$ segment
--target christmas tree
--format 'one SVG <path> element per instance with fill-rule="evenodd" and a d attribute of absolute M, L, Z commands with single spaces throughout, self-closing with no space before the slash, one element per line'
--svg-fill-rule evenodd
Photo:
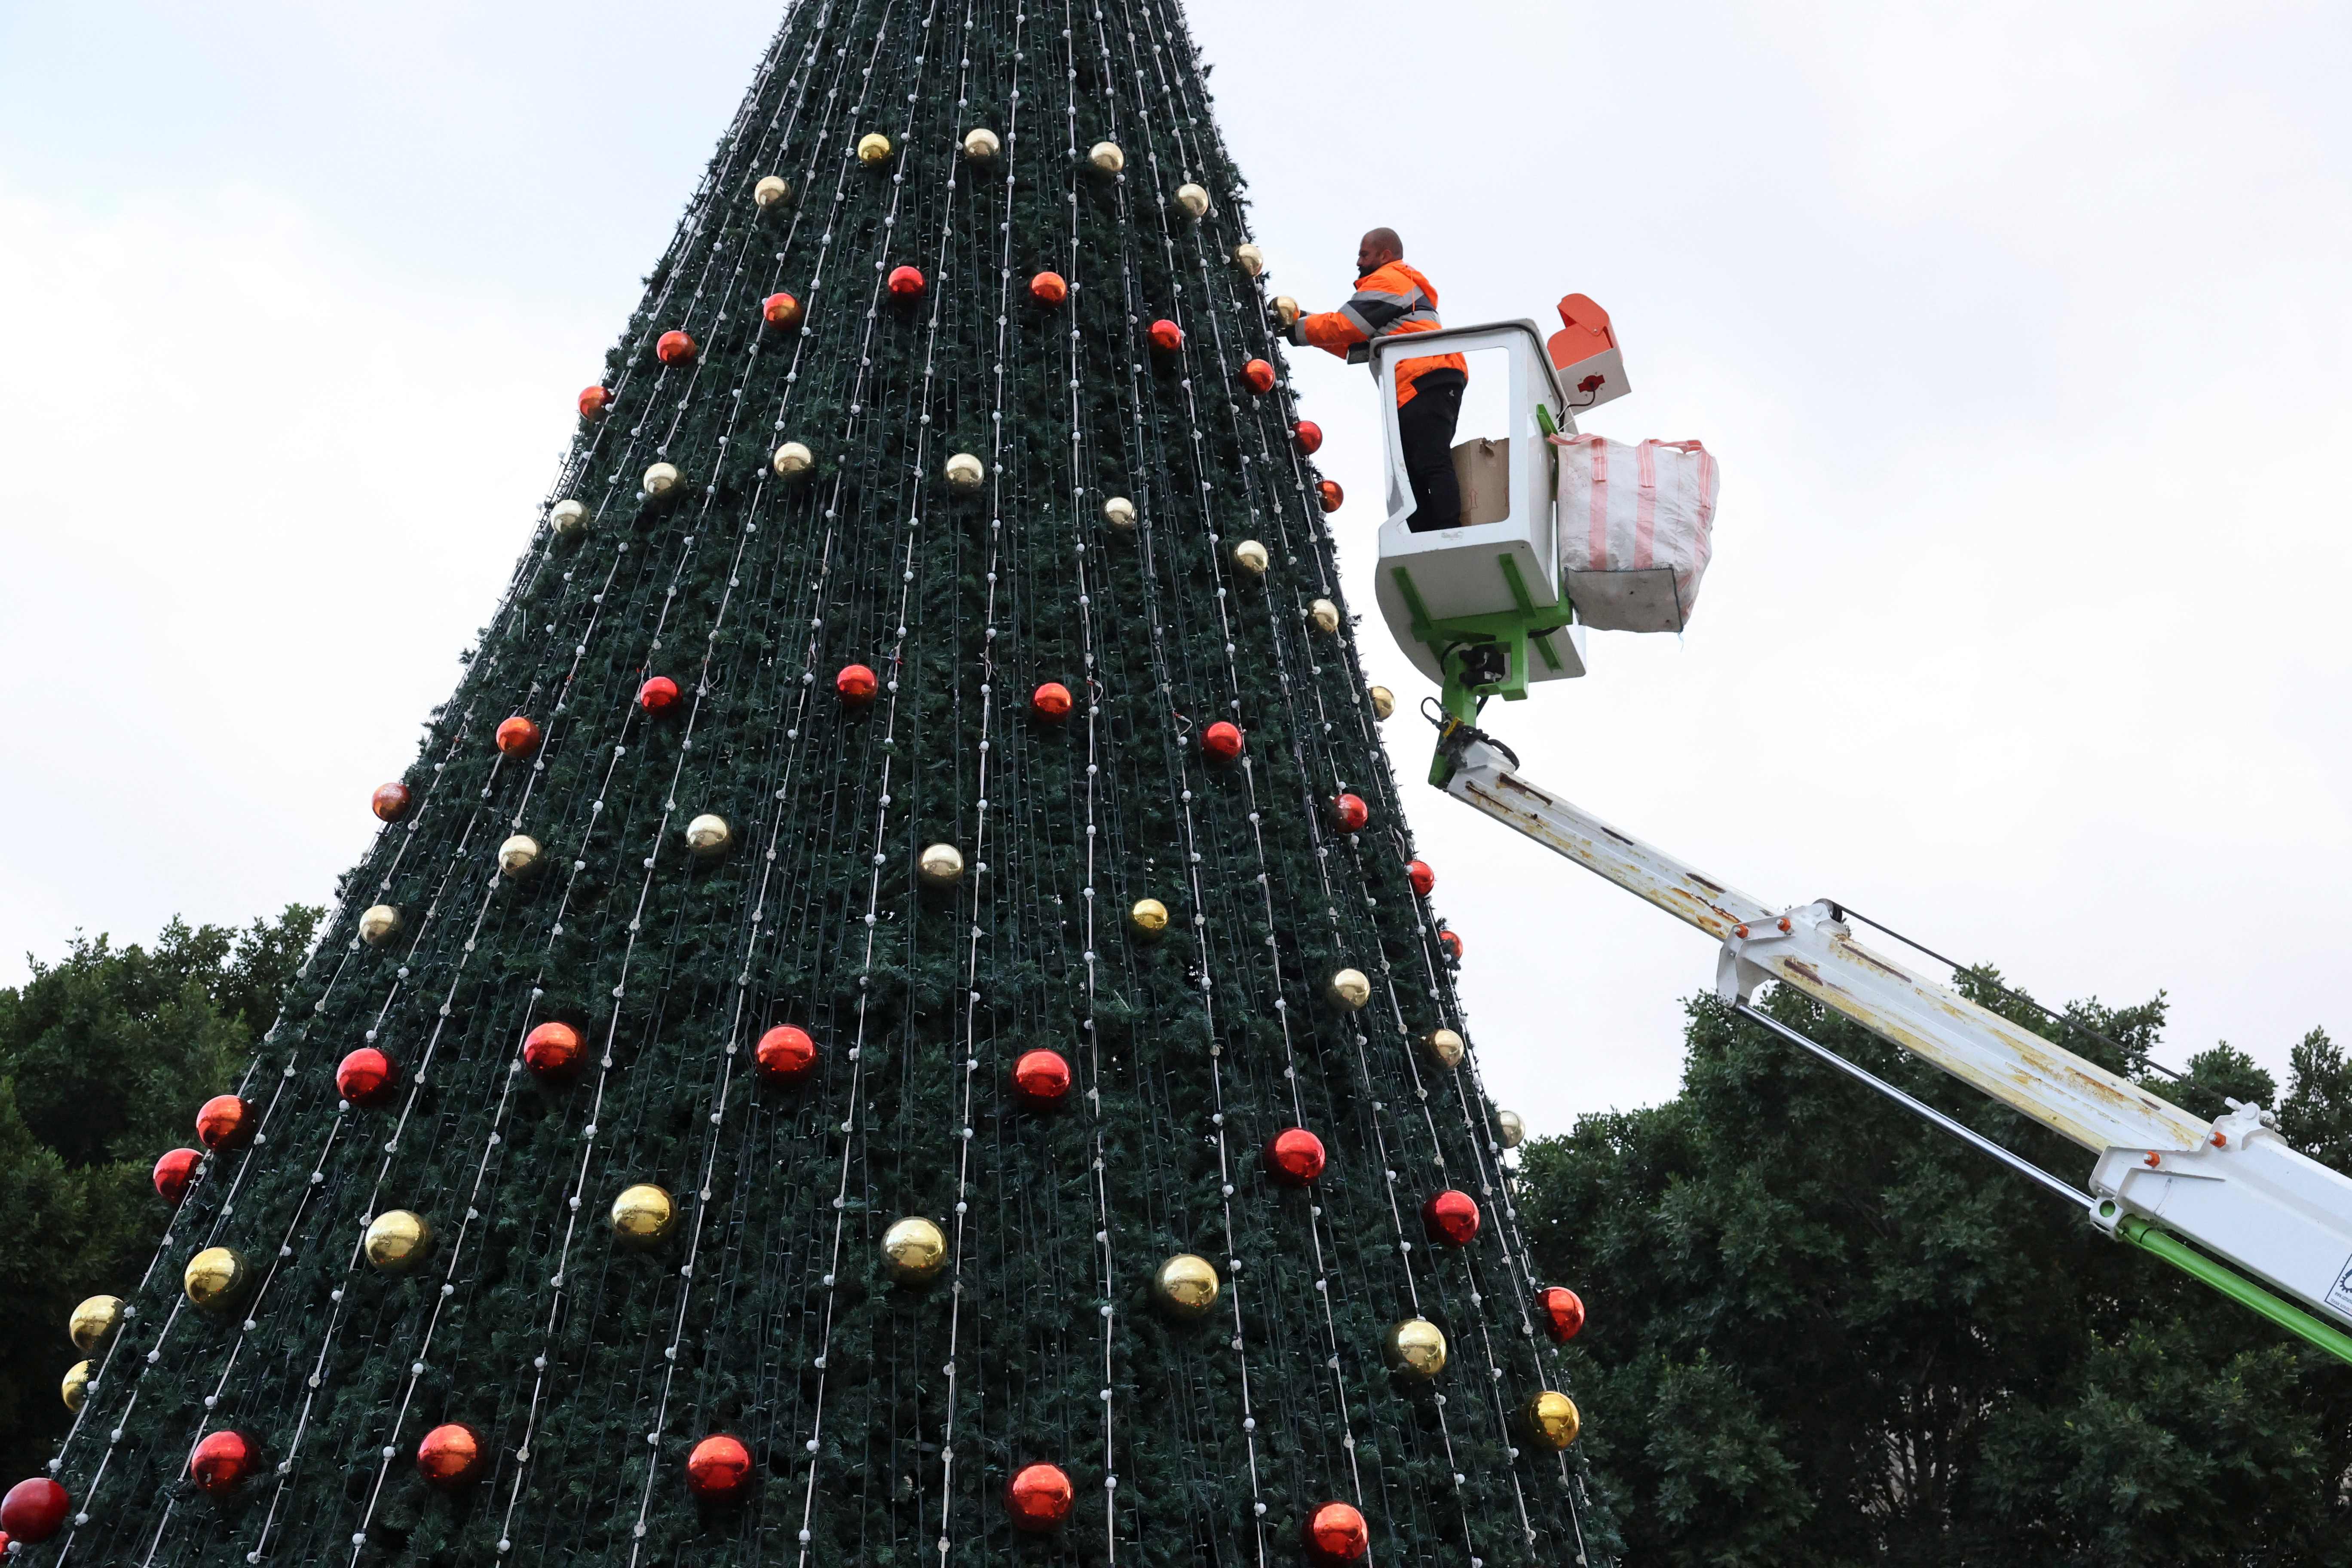
<path fill-rule="evenodd" d="M 1581 1307 L 1530 1274 L 1501 1152 L 1517 1130 L 1480 1091 L 1436 921 L 1342 608 L 1326 513 L 1342 499 L 1307 464 L 1242 193 L 1173 0 L 1097 10 L 985 0 L 918 7 L 803 0 L 789 15 L 601 377 L 505 596 L 404 777 L 375 794 L 383 826 L 247 1072 L 196 1118 L 204 1150 L 164 1152 L 156 1185 L 179 1208 L 144 1279 L 89 1282 L 77 1419 L 49 1471 L 12 1490 L 5 1519 L 35 1562 L 971 1563 L 1004 1552 L 1097 1562 L 1543 1564 L 1598 1561 L 1560 1358 Z"/>

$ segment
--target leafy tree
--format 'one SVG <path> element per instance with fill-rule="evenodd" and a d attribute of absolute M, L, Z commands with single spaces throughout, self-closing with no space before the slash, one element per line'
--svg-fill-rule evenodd
<path fill-rule="evenodd" d="M 1628 1562 L 1665 1564 L 2064 1563 L 2352 1563 L 2346 1482 L 2352 1474 L 2352 1372 L 2092 1226 L 2045 1194 L 1706 999 L 1690 1004 L 1684 1091 L 1655 1109 L 1584 1118 L 1571 1134 L 1530 1146 L 1521 1179 L 1541 1271 L 1580 1289 L 1591 1315 L 1574 1349 L 1591 1461 L 1625 1531 Z M 2232 1098 L 2272 1104 L 2276 1085 L 2247 1056 L 2223 1044 L 2196 1056 L 2178 1081 L 2155 1076 L 2148 1060 L 2165 1021 L 2164 998 L 2120 1011 L 2078 1003 L 2069 1016 L 2106 1041 L 2065 1029 L 2006 999 L 1990 970 L 1961 976 L 1972 997 L 2207 1116 Z M 2079 1177 L 2084 1152 L 1790 992 L 1767 994 L 1765 1011 L 2053 1170 Z M 2295 1145 L 2342 1168 L 2352 1151 L 2352 1067 L 2322 1032 L 2296 1046 L 2278 1124 Z"/>
<path fill-rule="evenodd" d="M 57 1388 L 76 1354 L 64 1331 L 72 1305 L 89 1293 L 122 1293 L 148 1265 L 166 1215 L 149 1185 L 152 1161 L 164 1150 L 190 1142 L 194 1107 L 230 1086 L 309 943 L 321 910 L 298 905 L 241 931 L 172 921 L 149 948 L 76 936 L 65 960 L 52 966 L 35 961 L 22 987 L 0 989 L 0 1212 L 8 1221 L 0 1230 L 0 1475 L 36 1474 L 69 1418 Z"/>

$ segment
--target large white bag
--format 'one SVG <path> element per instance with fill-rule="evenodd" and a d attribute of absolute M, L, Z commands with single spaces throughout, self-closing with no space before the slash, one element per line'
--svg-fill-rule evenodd
<path fill-rule="evenodd" d="M 1558 535 L 1563 586 L 1581 622 L 1591 628 L 1679 633 L 1688 622 L 1711 552 L 1711 528 L 1717 493 L 1718 466 L 1698 441 L 1644 441 L 1635 447 L 1591 435 L 1554 435 L 1548 438 L 1558 447 Z"/>

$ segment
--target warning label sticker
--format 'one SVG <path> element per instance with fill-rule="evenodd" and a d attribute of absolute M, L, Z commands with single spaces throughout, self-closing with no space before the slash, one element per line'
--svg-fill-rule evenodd
<path fill-rule="evenodd" d="M 2347 1258 L 2338 1270 L 2336 1279 L 2326 1298 L 2326 1305 L 2338 1311 L 2352 1315 L 2352 1258 Z"/>

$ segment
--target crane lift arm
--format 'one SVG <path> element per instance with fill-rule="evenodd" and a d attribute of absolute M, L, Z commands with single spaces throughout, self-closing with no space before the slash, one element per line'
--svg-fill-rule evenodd
<path fill-rule="evenodd" d="M 1825 900 L 1776 910 L 1693 868 L 1517 776 L 1516 757 L 1454 713 L 1444 719 L 1433 782 L 1466 804 L 1703 931 L 1718 942 L 1718 997 L 1964 1138 L 2085 1203 L 2093 1223 L 2154 1253 L 2349 1363 L 2352 1341 L 2337 1325 L 2352 1324 L 2352 1180 L 2294 1151 L 2251 1105 L 2209 1122 L 1856 942 L 1840 908 Z M 2088 1198 L 1747 1005 L 1766 980 L 1792 988 L 2092 1152 Z M 2312 1310 L 2305 1312 L 2255 1281 L 2264 1281 Z"/>

